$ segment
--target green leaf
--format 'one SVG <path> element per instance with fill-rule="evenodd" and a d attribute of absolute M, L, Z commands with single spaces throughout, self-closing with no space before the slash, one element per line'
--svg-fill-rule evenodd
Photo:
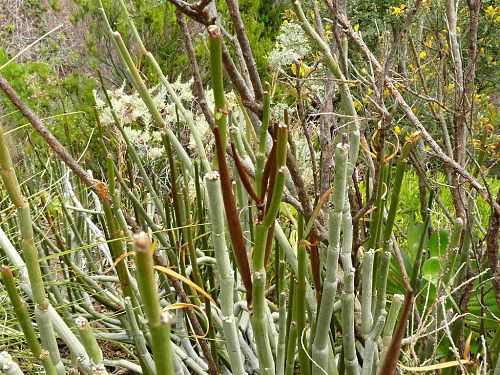
<path fill-rule="evenodd" d="M 430 281 L 432 278 L 432 282 L 436 282 L 440 274 L 441 263 L 439 257 L 431 257 L 425 261 L 423 268 L 423 276 L 426 280 Z"/>
<path fill-rule="evenodd" d="M 447 230 L 439 230 L 432 233 L 429 242 L 429 251 L 431 256 L 443 257 L 446 251 L 447 245 L 448 245 L 449 233 Z"/>

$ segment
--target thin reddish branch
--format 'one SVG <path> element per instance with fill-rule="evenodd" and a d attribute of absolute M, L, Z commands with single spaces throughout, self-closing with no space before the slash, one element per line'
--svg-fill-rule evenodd
<path fill-rule="evenodd" d="M 244 167 L 238 155 L 233 143 L 231 143 L 231 149 L 236 168 L 242 183 L 245 189 L 250 196 L 256 203 L 260 203 L 261 201 L 257 195 L 253 187 Z"/>
<path fill-rule="evenodd" d="M 230 237 L 237 266 L 240 273 L 243 284 L 246 291 L 247 306 L 251 307 L 252 299 L 252 282 L 248 259 L 243 234 L 239 220 L 238 213 L 232 189 L 232 184 L 219 131 L 217 127 L 214 130 L 217 158 L 219 166 L 219 171 L 221 179 L 221 186 L 222 194 L 227 220 Z"/>

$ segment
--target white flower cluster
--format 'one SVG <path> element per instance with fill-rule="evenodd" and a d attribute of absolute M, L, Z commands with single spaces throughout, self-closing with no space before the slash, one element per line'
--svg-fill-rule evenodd
<path fill-rule="evenodd" d="M 108 93 L 112 106 L 116 113 L 125 133 L 140 155 L 153 160 L 159 158 L 163 152 L 160 133 L 154 128 L 152 117 L 147 107 L 137 92 L 126 94 L 125 85 L 115 90 L 109 90 Z M 163 85 L 158 85 L 148 90 L 157 108 L 161 114 L 166 124 L 172 128 L 176 127 L 177 120 L 183 125 L 185 122 L 181 114 L 176 112 L 176 106 Z M 171 84 L 176 94 L 188 111 L 193 104 L 194 98 L 191 88 L 192 80 L 182 82 L 179 76 L 176 81 Z M 110 108 L 95 89 L 94 96 L 97 108 L 100 114 L 100 120 L 103 125 L 110 125 L 114 123 L 113 117 Z M 194 120 L 199 129 L 200 134 L 204 136 L 210 128 L 202 115 L 195 115 Z M 190 147 L 195 147 L 194 141 L 191 136 Z"/>
<path fill-rule="evenodd" d="M 310 43 L 306 35 L 299 24 L 292 21 L 285 21 L 281 26 L 276 42 L 275 48 L 268 54 L 268 63 L 271 69 L 277 71 L 282 70 L 283 67 L 289 66 L 305 57 L 311 52 Z"/>

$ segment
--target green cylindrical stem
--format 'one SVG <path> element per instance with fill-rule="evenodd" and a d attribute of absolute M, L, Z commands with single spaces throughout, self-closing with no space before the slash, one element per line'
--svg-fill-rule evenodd
<path fill-rule="evenodd" d="M 373 324 L 377 324 L 378 319 L 381 314 L 385 310 L 386 300 L 387 277 L 388 277 L 391 255 L 391 253 L 387 251 L 382 254 L 381 260 L 379 266 L 379 270 L 377 274 L 376 287 L 376 300 L 374 308 L 373 317 Z"/>
<path fill-rule="evenodd" d="M 404 174 L 408 165 L 407 158 L 413 143 L 409 142 L 406 142 L 402 149 L 400 157 L 397 162 L 395 174 L 394 181 L 391 191 L 391 201 L 384 230 L 384 237 L 383 235 L 384 244 L 389 241 L 391 236 L 394 223 L 396 217 L 396 213 L 399 202 L 400 195 Z"/>
<path fill-rule="evenodd" d="M 317 329 L 314 337 L 312 349 L 313 365 L 313 375 L 324 375 L 324 371 L 328 368 L 328 350 L 329 330 L 325 328 L 330 326 L 332 317 L 338 282 L 337 278 L 338 260 L 340 249 L 340 235 L 342 223 L 342 214 L 344 203 L 346 198 L 348 146 L 344 144 L 337 144 L 335 154 L 335 165 L 336 167 L 332 200 L 334 207 L 330 212 L 329 216 L 328 231 L 328 244 L 326 264 L 326 274 L 323 287 L 323 291 L 316 324 L 322 329 Z"/>
<path fill-rule="evenodd" d="M 276 243 L 276 247 L 278 252 L 278 273 L 277 271 L 278 279 L 277 284 L 279 312 L 279 331 L 276 361 L 276 375 L 284 375 L 286 354 L 286 333 L 287 311 L 286 305 L 287 301 L 287 294 L 285 290 L 286 285 L 285 274 L 286 266 L 284 249 Z"/>
<path fill-rule="evenodd" d="M 32 324 L 26 304 L 20 297 L 13 275 L 9 267 L 5 266 L 2 266 L 1 270 L 3 282 L 17 318 L 29 347 L 35 357 L 41 360 L 47 374 L 58 374 L 52 361 L 47 352 L 44 351 L 38 340 Z"/>
<path fill-rule="evenodd" d="M 373 372 L 374 366 L 374 360 L 378 351 L 376 343 L 381 333 L 385 323 L 386 319 L 386 312 L 384 311 L 379 317 L 372 331 L 368 337 L 365 342 L 364 353 L 364 358 L 363 365 L 361 373 L 363 375 L 371 375 Z"/>
<path fill-rule="evenodd" d="M 287 150 L 288 128 L 285 124 L 279 124 L 277 128 L 276 164 L 276 171 L 277 171 L 274 184 L 274 188 L 272 192 L 272 197 L 268 207 L 266 207 L 267 212 L 266 213 L 263 222 L 266 227 L 270 228 L 276 218 L 282 198 L 285 185 L 286 175 L 286 160 Z"/>
<path fill-rule="evenodd" d="M 88 321 L 85 317 L 79 316 L 75 321 L 81 341 L 85 348 L 92 362 L 96 365 L 101 364 L 103 360 L 102 352 L 96 339 L 93 331 L 91 326 Z"/>
<path fill-rule="evenodd" d="M 228 111 L 226 107 L 226 102 L 224 92 L 222 57 L 222 35 L 219 27 L 215 25 L 208 26 L 210 57 L 210 69 L 212 81 L 212 87 L 214 95 L 214 116 L 216 124 L 219 129 L 223 148 L 225 151 L 227 143 L 227 121 Z"/>
<path fill-rule="evenodd" d="M 37 308 L 42 311 L 46 311 L 48 307 L 48 301 L 46 297 L 38 255 L 34 240 L 33 229 L 29 206 L 22 194 L 16 175 L 14 171 L 10 154 L 5 139 L 2 126 L 0 123 L 0 175 L 10 198 L 17 209 L 18 220 L 21 237 L 21 246 L 29 277 L 33 296 L 33 300 Z M 49 344 L 55 342 L 55 334 L 50 319 L 43 322 L 38 322 L 46 336 L 42 339 Z M 64 371 L 59 359 L 59 351 L 50 353 L 53 361 L 56 360 L 55 366 L 59 367 Z M 44 348 L 49 351 L 52 348 Z"/>
<path fill-rule="evenodd" d="M 151 375 L 155 373 L 155 365 L 150 353 L 148 350 L 146 341 L 145 336 L 141 329 L 139 328 L 133 306 L 129 298 L 127 296 L 124 300 L 124 304 L 129 326 L 135 345 L 137 352 L 139 356 L 139 360 L 144 374 Z"/>
<path fill-rule="evenodd" d="M 372 311 L 373 285 L 373 271 L 374 253 L 373 248 L 364 253 L 362 268 L 362 285 L 361 308 L 361 332 L 365 340 L 372 331 L 373 318 L 371 309 Z"/>
<path fill-rule="evenodd" d="M 263 224 L 257 224 L 255 227 L 255 241 L 253 265 L 254 269 L 252 277 L 253 285 L 253 299 L 252 322 L 256 343 L 260 367 L 262 374 L 275 374 L 275 366 L 270 344 L 266 308 L 265 290 L 266 284 L 266 271 L 264 265 L 264 259 L 268 228 Z"/>
<path fill-rule="evenodd" d="M 305 333 L 306 327 L 306 309 L 305 298 L 306 290 L 305 286 L 306 282 L 307 252 L 302 236 L 303 236 L 304 217 L 299 213 L 298 224 L 298 239 L 299 241 L 297 253 L 298 263 L 297 288 L 297 298 L 295 301 L 294 307 L 297 311 L 296 315 L 297 317 L 297 332 L 299 344 L 299 361 L 300 373 L 305 375 L 310 374 L 310 361 L 307 352 L 307 342 Z"/>
<path fill-rule="evenodd" d="M 155 363 L 157 375 L 168 375 L 174 373 L 173 366 L 173 356 L 170 339 L 170 327 L 172 322 L 172 318 L 168 312 L 162 313 L 155 276 L 154 267 L 152 246 L 149 237 L 146 233 L 142 232 L 134 235 L 136 271 L 136 277 L 143 304 L 143 308 L 150 328 L 153 356 Z"/>
<path fill-rule="evenodd" d="M 346 286 L 348 286 L 342 295 L 341 301 L 342 305 L 342 323 L 343 345 L 346 374 L 355 375 L 359 375 L 360 369 L 356 354 L 356 340 L 354 332 L 355 317 L 354 316 L 354 302 L 355 298 L 354 294 L 354 290 L 350 290 L 354 283 L 354 268 L 349 270 L 344 270 L 344 280 Z"/>
<path fill-rule="evenodd" d="M 354 308 L 355 291 L 354 282 L 354 278 L 355 270 L 352 264 L 351 253 L 352 247 L 353 233 L 352 220 L 349 201 L 347 198 L 344 204 L 342 218 L 343 240 L 341 252 L 341 259 L 344 272 L 344 294 L 342 300 L 342 332 L 344 340 L 344 356 L 347 369 L 351 368 L 354 374 L 359 371 L 359 364 L 356 355 L 356 347 L 354 327 L 354 317 L 355 313 Z"/>
<path fill-rule="evenodd" d="M 217 171 L 212 171 L 205 176 L 205 180 L 208 194 L 208 205 L 212 227 L 212 241 L 214 248 L 217 261 L 217 267 L 220 277 L 220 302 L 222 314 L 225 343 L 231 366 L 232 373 L 242 375 L 245 373 L 242 356 L 239 347 L 238 333 L 236 325 L 236 321 L 233 313 L 234 299 L 234 273 L 231 266 L 228 250 L 225 238 L 224 217 L 221 188 L 219 175 Z"/>
<path fill-rule="evenodd" d="M 255 171 L 256 191 L 257 195 L 260 196 L 262 187 L 262 179 L 266 156 L 266 143 L 268 132 L 269 123 L 270 115 L 270 96 L 269 87 L 266 87 L 263 97 L 263 114 L 261 126 L 259 134 L 259 140 L 258 149 L 256 155 L 256 167 Z"/>

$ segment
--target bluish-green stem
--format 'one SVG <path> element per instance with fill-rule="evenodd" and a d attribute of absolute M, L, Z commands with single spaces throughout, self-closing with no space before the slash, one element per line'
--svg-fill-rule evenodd
<path fill-rule="evenodd" d="M 224 214 L 220 181 L 219 175 L 217 171 L 213 171 L 204 176 L 208 194 L 208 206 L 212 228 L 212 241 L 214 248 L 217 261 L 217 267 L 220 277 L 220 303 L 222 315 L 222 321 L 224 333 L 224 340 L 231 366 L 232 373 L 241 375 L 245 374 L 242 355 L 240 350 L 236 322 L 233 312 L 234 300 L 233 296 L 234 284 L 234 273 L 231 266 L 229 254 L 225 238 Z"/>
<path fill-rule="evenodd" d="M 285 273 L 286 270 L 285 253 L 284 249 L 276 243 L 276 246 L 278 254 L 278 270 L 277 274 L 278 276 L 277 287 L 279 311 L 279 332 L 277 349 L 276 368 L 276 375 L 284 375 L 285 369 L 286 349 L 287 309 L 286 307 L 287 299 Z"/>
<path fill-rule="evenodd" d="M 279 124 L 277 128 L 276 164 L 277 170 L 274 187 L 270 203 L 266 208 L 266 212 L 261 223 L 255 224 L 255 241 L 253 256 L 253 300 L 252 323 L 254 330 L 260 366 L 260 368 L 263 374 L 275 374 L 275 366 L 272 354 L 267 324 L 265 291 L 266 281 L 265 255 L 268 232 L 275 221 L 279 208 L 284 190 L 286 170 L 287 134 L 288 134 L 286 125 Z"/>
<path fill-rule="evenodd" d="M 328 367 L 328 352 L 329 330 L 325 327 L 330 327 L 333 311 L 335 298 L 337 293 L 338 277 L 337 271 L 338 267 L 338 261 L 340 250 L 340 237 L 342 222 L 342 213 L 346 197 L 347 185 L 347 163 L 349 148 L 347 144 L 340 143 L 336 146 L 335 155 L 335 164 L 336 168 L 335 172 L 332 199 L 333 209 L 330 209 L 328 227 L 328 244 L 326 264 L 326 272 L 323 287 L 323 291 L 316 323 L 317 327 L 322 327 L 322 329 L 317 329 L 313 340 L 312 351 L 312 356 L 313 360 L 312 371 L 313 375 L 323 375 Z"/>
<path fill-rule="evenodd" d="M 61 361 L 59 352 L 52 323 L 47 313 L 49 306 L 49 302 L 46 295 L 39 262 L 39 258 L 34 238 L 33 227 L 29 205 L 22 193 L 14 170 L 9 150 L 6 143 L 2 124 L 0 124 L 0 175 L 8 195 L 17 210 L 18 226 L 21 238 L 21 242 L 22 255 L 26 263 L 35 305 L 35 316 L 41 335 L 42 345 L 49 353 L 51 359 L 59 374 L 64 374 L 64 367 Z"/>
<path fill-rule="evenodd" d="M 7 292 L 17 319 L 20 325 L 28 345 L 34 356 L 40 360 L 47 374 L 56 375 L 57 373 L 56 369 L 48 353 L 44 351 L 38 340 L 30 318 L 26 303 L 21 299 L 12 273 L 9 267 L 5 266 L 2 266 L 1 270 L 4 286 Z"/>
<path fill-rule="evenodd" d="M 297 310 L 297 330 L 299 346 L 298 345 L 299 355 L 299 363 L 300 373 L 304 375 L 310 374 L 310 361 L 308 357 L 308 348 L 306 336 L 306 304 L 305 298 L 306 290 L 305 286 L 306 282 L 307 253 L 303 236 L 304 219 L 302 214 L 299 214 L 298 221 L 298 240 L 299 242 L 297 248 L 298 267 L 297 284 L 297 298 L 295 301 L 295 307 Z"/>
<path fill-rule="evenodd" d="M 366 339 L 372 331 L 372 326 L 373 320 L 372 309 L 373 287 L 372 289 L 373 281 L 373 272 L 374 252 L 372 248 L 364 253 L 362 265 L 362 284 L 361 307 L 361 330 L 362 336 Z"/>
<path fill-rule="evenodd" d="M 349 200 L 346 197 L 343 209 L 342 218 L 342 223 L 343 241 L 340 255 L 344 272 L 344 293 L 342 297 L 342 331 L 343 339 L 344 359 L 347 372 L 354 375 L 359 373 L 359 364 L 356 355 L 356 342 L 354 328 L 354 314 L 355 316 L 354 305 L 355 295 L 354 276 L 355 270 L 352 264 L 351 252 L 352 252 L 353 233 L 352 220 Z"/>

